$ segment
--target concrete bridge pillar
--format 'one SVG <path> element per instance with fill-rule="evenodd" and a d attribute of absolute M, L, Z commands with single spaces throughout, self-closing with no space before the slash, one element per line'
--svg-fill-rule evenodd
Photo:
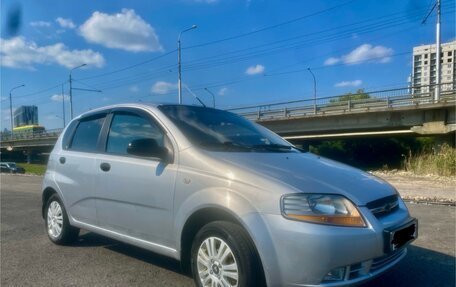
<path fill-rule="evenodd" d="M 28 164 L 32 163 L 32 155 L 33 153 L 31 149 L 29 149 L 25 151 L 26 159 Z"/>

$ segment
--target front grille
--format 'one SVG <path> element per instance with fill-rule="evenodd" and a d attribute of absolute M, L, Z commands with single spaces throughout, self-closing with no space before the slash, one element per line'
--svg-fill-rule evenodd
<path fill-rule="evenodd" d="M 399 202 L 398 197 L 397 195 L 393 195 L 391 196 L 385 197 L 368 203 L 366 206 L 377 218 L 387 215 L 393 212 L 399 208 Z"/>

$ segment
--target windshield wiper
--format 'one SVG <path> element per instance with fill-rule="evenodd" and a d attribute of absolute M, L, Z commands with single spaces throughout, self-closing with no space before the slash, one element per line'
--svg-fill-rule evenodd
<path fill-rule="evenodd" d="M 269 151 L 289 151 L 294 150 L 294 147 L 289 145 L 275 144 L 256 144 L 258 145 L 253 145 L 252 148 L 257 149 L 261 149 Z"/>
<path fill-rule="evenodd" d="M 218 148 L 231 151 L 233 150 L 240 151 L 272 151 L 287 152 L 295 150 L 293 146 L 277 144 L 264 144 L 250 145 L 246 145 L 229 141 L 223 142 L 201 142 L 200 145 L 207 147 L 214 148 Z"/>
<path fill-rule="evenodd" d="M 254 145 L 251 147 L 258 148 L 264 148 L 281 149 L 285 149 L 289 150 L 293 148 L 293 147 L 289 145 L 275 144 L 256 144 L 258 145 Z"/>
<path fill-rule="evenodd" d="M 202 146 L 214 148 L 221 148 L 225 150 L 235 150 L 250 151 L 252 150 L 252 146 L 244 145 L 236 143 L 230 141 L 227 141 L 223 142 L 201 142 L 200 145 Z"/>

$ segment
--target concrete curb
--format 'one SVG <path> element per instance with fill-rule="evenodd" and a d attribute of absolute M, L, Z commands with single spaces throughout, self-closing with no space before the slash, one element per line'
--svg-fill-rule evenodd
<path fill-rule="evenodd" d="M 20 176 L 29 177 L 33 177 L 31 176 L 38 177 L 42 177 L 45 175 L 33 174 L 26 174 L 28 173 L 23 174 L 7 173 L 0 173 L 2 175 Z"/>
<path fill-rule="evenodd" d="M 405 198 L 404 201 L 408 203 L 415 204 L 433 205 L 452 206 L 456 206 L 456 202 L 449 200 L 439 200 L 431 199 L 425 200 L 427 199 L 421 199 L 417 200 L 415 199 L 411 199 Z"/>

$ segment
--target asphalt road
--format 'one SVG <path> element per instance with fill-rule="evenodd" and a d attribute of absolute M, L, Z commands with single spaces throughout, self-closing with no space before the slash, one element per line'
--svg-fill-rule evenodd
<path fill-rule="evenodd" d="M 182 274 L 179 269 L 179 263 L 175 261 L 156 254 L 93 234 L 83 232 L 76 244 L 64 247 L 53 245 L 47 237 L 40 211 L 41 205 L 40 196 L 41 177 L 33 177 L 9 175 L 2 175 L 0 179 L 1 213 L 1 286 L 194 286 L 192 279 Z M 408 206 L 412 214 L 420 220 L 420 236 L 409 249 L 407 257 L 389 272 L 365 285 L 363 287 L 386 286 L 423 286 L 455 287 L 455 207 L 417 204 L 412 204 Z"/>

